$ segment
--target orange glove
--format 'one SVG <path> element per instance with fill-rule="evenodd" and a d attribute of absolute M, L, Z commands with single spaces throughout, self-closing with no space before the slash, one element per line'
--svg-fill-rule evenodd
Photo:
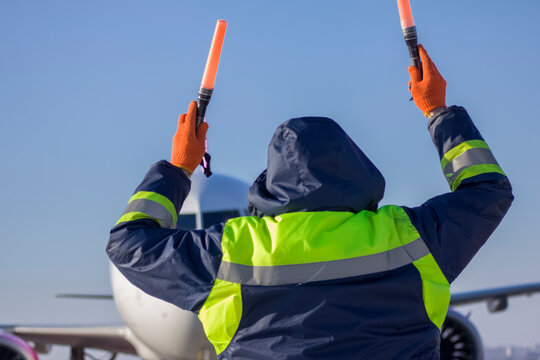
<path fill-rule="evenodd" d="M 415 103 L 420 110 L 427 116 L 434 109 L 442 107 L 446 107 L 445 100 L 446 86 L 446 82 L 439 72 L 422 45 L 418 45 L 419 52 L 422 64 L 422 74 L 417 67 L 411 66 L 408 69 L 410 75 L 409 88 L 412 94 Z"/>
<path fill-rule="evenodd" d="M 206 150 L 206 134 L 209 126 L 207 122 L 202 122 L 196 130 L 197 102 L 191 101 L 187 114 L 182 114 L 179 118 L 177 131 L 173 138 L 173 142 L 171 159 L 171 163 L 187 171 L 191 174 L 201 162 Z"/>

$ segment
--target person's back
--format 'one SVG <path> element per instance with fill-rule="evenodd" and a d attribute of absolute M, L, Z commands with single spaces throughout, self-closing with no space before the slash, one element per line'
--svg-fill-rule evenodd
<path fill-rule="evenodd" d="M 229 335 L 235 344 L 227 348 L 229 341 L 223 341 L 222 355 L 236 359 L 288 358 L 293 359 L 387 359 L 399 354 L 405 359 L 431 354 L 438 344 L 439 333 L 434 321 L 440 326 L 445 317 L 441 309 L 430 319 L 423 301 L 423 287 L 441 286 L 446 307 L 449 299 L 448 284 L 441 272 L 431 273 L 436 266 L 426 246 L 412 227 L 403 209 L 387 205 L 376 212 L 366 211 L 355 213 L 344 211 L 295 212 L 274 217 L 233 219 L 227 223 L 221 243 L 224 254 L 217 276 L 219 282 L 209 295 L 216 291 L 223 298 L 238 296 L 238 302 L 217 310 L 204 304 L 200 312 L 204 316 L 203 324 L 219 323 L 223 312 L 238 314 L 237 318 L 229 320 L 233 331 Z M 212 341 L 223 335 L 221 327 L 214 334 L 210 325 L 206 331 Z M 433 276 L 433 282 L 423 283 L 422 276 Z"/>
<path fill-rule="evenodd" d="M 194 134 L 195 104 L 179 123 L 179 131 L 194 132 L 174 143 L 172 164 L 162 161 L 153 166 L 133 196 L 124 214 L 112 231 L 107 251 L 112 261 L 129 280 L 150 294 L 198 314 L 209 339 L 222 359 L 439 359 L 439 330 L 444 320 L 450 299 L 449 285 L 463 269 L 500 222 L 512 200 L 510 184 L 464 109 L 458 107 L 444 108 L 444 81 L 421 47 L 424 66 L 424 80 L 411 68 L 412 91 L 418 106 L 426 113 L 435 110 L 430 119 L 429 129 L 440 155 L 442 168 L 453 192 L 436 197 L 415 208 L 392 206 L 377 207 L 384 194 L 384 177 L 333 119 L 324 118 L 297 118 L 280 125 L 270 143 L 267 168 L 254 183 L 248 195 L 252 216 L 236 218 L 204 230 L 187 232 L 175 229 L 172 222 L 189 190 L 188 174 L 200 163 L 204 133 Z"/>

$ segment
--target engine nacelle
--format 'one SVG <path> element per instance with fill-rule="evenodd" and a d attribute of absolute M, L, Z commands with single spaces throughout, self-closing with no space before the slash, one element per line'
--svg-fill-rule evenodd
<path fill-rule="evenodd" d="M 441 360 L 484 360 L 482 341 L 477 330 L 467 317 L 451 309 L 449 309 L 446 319 L 441 330 L 441 344 L 440 348 Z"/>
<path fill-rule="evenodd" d="M 487 301 L 487 305 L 489 312 L 493 313 L 503 311 L 507 309 L 508 307 L 508 297 L 506 296 L 502 296 L 500 297 L 492 298 Z"/>
<path fill-rule="evenodd" d="M 0 360 L 38 360 L 38 357 L 34 349 L 23 340 L 13 335 L 9 334 L 0 334 Z"/>

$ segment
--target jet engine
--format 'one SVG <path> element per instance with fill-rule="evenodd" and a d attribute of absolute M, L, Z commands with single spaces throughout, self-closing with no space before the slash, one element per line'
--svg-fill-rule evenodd
<path fill-rule="evenodd" d="M 463 315 L 451 309 L 449 309 L 446 319 L 441 330 L 441 344 L 440 348 L 441 360 L 484 360 L 482 342 L 478 332 L 472 323 Z"/>
<path fill-rule="evenodd" d="M 0 334 L 0 360 L 38 360 L 36 352 L 23 340 L 17 337 L 10 334 Z"/>

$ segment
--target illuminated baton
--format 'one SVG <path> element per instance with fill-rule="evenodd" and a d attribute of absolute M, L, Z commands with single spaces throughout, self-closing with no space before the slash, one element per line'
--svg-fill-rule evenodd
<path fill-rule="evenodd" d="M 225 20 L 218 20 L 216 26 L 205 69 L 202 80 L 198 96 L 197 127 L 204 120 L 207 107 L 210 101 L 213 90 L 221 52 L 226 29 L 227 23 Z"/>
<path fill-rule="evenodd" d="M 418 51 L 418 45 L 417 34 L 415 25 L 410 5 L 409 0 L 397 0 L 398 8 L 400 17 L 401 25 L 406 43 L 408 47 L 411 61 L 411 64 L 416 67 L 421 71 L 422 69 L 421 62 Z"/>

